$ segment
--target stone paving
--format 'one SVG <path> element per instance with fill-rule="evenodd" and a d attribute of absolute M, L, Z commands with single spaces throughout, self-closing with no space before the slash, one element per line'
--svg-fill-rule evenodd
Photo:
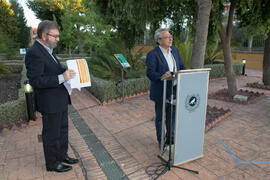
<path fill-rule="evenodd" d="M 48 172 L 46 170 L 42 144 L 38 140 L 38 135 L 41 134 L 41 126 L 42 128 L 40 117 L 35 123 L 31 123 L 28 125 L 24 125 L 19 128 L 13 128 L 10 130 L 4 129 L 0 136 L 0 179 L 3 180 L 64 180 L 83 180 L 85 179 L 79 164 L 73 166 L 73 170 L 63 174 L 62 173 Z M 69 145 L 69 154 L 71 157 L 75 157 L 74 153 Z M 73 130 L 71 125 L 70 132 L 74 131 Z"/>
<path fill-rule="evenodd" d="M 270 91 L 244 87 L 247 82 L 261 81 L 261 72 L 256 70 L 246 69 L 247 76 L 238 76 L 238 88 L 247 89 L 265 93 L 264 97 L 248 105 L 242 105 L 210 99 L 208 101 L 208 105 L 232 109 L 232 115 L 217 124 L 209 131 L 205 134 L 204 149 L 204 157 L 179 166 L 200 171 L 198 175 L 182 170 L 174 168 L 158 179 L 185 180 L 207 180 L 211 179 L 218 180 L 226 179 L 231 180 L 237 179 L 260 180 L 270 179 L 270 111 Z M 87 125 L 103 145 L 112 158 L 123 171 L 129 179 L 151 179 L 145 172 L 145 168 L 151 164 L 160 161 L 157 157 L 159 150 L 156 140 L 154 123 L 153 119 L 154 113 L 154 103 L 150 101 L 148 95 L 145 95 L 127 99 L 125 104 L 116 103 L 100 106 L 90 94 L 85 89 L 80 92 L 75 90 L 72 94 L 72 101 L 74 107 Z M 5 129 L 0 135 L 0 173 L 3 180 L 9 179 L 13 180 L 22 179 L 102 179 L 111 179 L 105 175 L 94 156 L 92 149 L 88 147 L 78 131 L 70 120 L 70 129 L 69 133 L 70 141 L 69 155 L 76 156 L 80 159 L 80 164 L 74 165 L 72 171 L 65 173 L 60 173 L 46 172 L 44 165 L 44 160 L 42 144 L 37 141 L 37 136 L 41 131 L 41 123 L 37 123 L 19 128 L 10 130 Z M 209 94 L 223 88 L 227 87 L 225 78 L 210 80 L 209 87 Z M 246 164 L 237 163 L 218 140 L 221 139 L 240 162 L 246 162 Z M 250 161 L 268 161 L 261 164 L 251 163 L 247 163 Z"/>

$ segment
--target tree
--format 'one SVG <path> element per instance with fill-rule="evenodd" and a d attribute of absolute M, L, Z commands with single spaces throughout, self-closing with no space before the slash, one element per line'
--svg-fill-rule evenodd
<path fill-rule="evenodd" d="M 194 41 L 192 54 L 191 61 L 191 68 L 202 68 L 204 64 L 204 59 L 206 46 L 208 31 L 209 20 L 211 8 L 211 4 L 212 4 L 211 0 L 198 0 L 198 12 L 196 30 L 195 40 Z"/>
<path fill-rule="evenodd" d="M 15 17 L 14 16 L 14 12 L 10 7 L 11 5 L 4 0 L 0 0 L 0 53 L 2 53 L 6 55 L 9 58 L 15 55 L 13 54 L 16 54 L 17 46 L 14 36 L 15 37 L 16 37 L 18 32 L 18 23 Z"/>
<path fill-rule="evenodd" d="M 229 13 L 227 23 L 225 26 L 223 25 L 221 20 L 219 24 L 220 29 L 219 30 L 219 34 L 221 41 L 223 49 L 224 60 L 224 64 L 226 75 L 228 87 L 228 93 L 233 96 L 237 93 L 237 87 L 235 74 L 232 65 L 232 64 L 231 46 L 232 28 L 232 24 L 234 16 L 234 12 L 236 8 L 237 2 L 237 0 L 231 0 L 230 2 Z"/>
<path fill-rule="evenodd" d="M 11 5 L 4 0 L 0 0 L 0 27 L 2 31 L 2 32 L 6 33 L 9 37 L 16 35 L 18 31 L 18 24 L 16 18 L 14 16 L 14 12 L 10 7 Z"/>
<path fill-rule="evenodd" d="M 64 0 L 49 0 L 51 1 L 43 0 L 28 0 L 27 2 L 27 6 L 33 11 L 38 19 L 45 20 L 54 20 L 54 16 L 55 17 L 58 24 L 62 29 L 61 21 L 60 19 L 64 12 L 64 5 L 63 7 Z"/>
<path fill-rule="evenodd" d="M 198 6 L 197 1 L 183 0 L 173 0 L 169 2 L 166 12 L 166 18 L 172 21 L 172 24 L 170 28 L 173 34 L 175 39 L 180 39 L 181 35 L 185 30 L 186 29 L 188 29 L 188 34 L 190 35 L 190 39 L 193 43 L 195 34 L 196 26 L 196 22 L 198 11 Z"/>
<path fill-rule="evenodd" d="M 105 44 L 107 39 L 109 39 L 110 35 L 111 26 L 104 23 L 102 19 L 96 14 L 95 5 L 93 1 L 86 1 L 82 3 L 81 9 L 74 11 L 76 10 L 69 8 L 72 6 L 66 6 L 64 15 L 61 18 L 63 29 L 61 33 L 61 38 L 67 49 L 73 49 L 78 48 L 78 52 L 81 53 L 85 50 L 89 53 L 96 48 L 98 48 Z"/>
<path fill-rule="evenodd" d="M 268 32 L 267 39 L 265 41 L 264 55 L 263 60 L 263 81 L 264 85 L 270 86 L 270 32 Z"/>
<path fill-rule="evenodd" d="M 15 40 L 19 45 L 19 47 L 24 48 L 28 47 L 30 40 L 30 29 L 26 24 L 26 20 L 24 14 L 23 8 L 18 4 L 17 0 L 10 0 L 11 6 L 11 8 L 14 12 L 14 16 L 16 19 L 18 23 L 18 32 L 15 38 Z"/>
<path fill-rule="evenodd" d="M 35 13 L 36 17 L 42 20 L 54 20 L 54 17 L 57 23 L 60 27 L 61 30 L 62 28 L 61 17 L 64 15 L 65 11 L 65 7 L 70 6 L 71 11 L 76 12 L 80 11 L 82 7 L 82 5 L 81 5 L 83 0 L 48 0 L 50 1 L 44 0 L 28 0 L 27 2 L 27 6 Z"/>
<path fill-rule="evenodd" d="M 34 11 L 36 15 L 39 19 L 43 20 L 47 19 L 56 21 L 60 27 L 62 40 L 57 48 L 60 49 L 63 44 L 67 50 L 71 53 L 71 49 L 77 49 L 77 52 L 83 53 L 86 45 L 89 49 L 89 45 L 90 46 L 96 45 L 102 41 L 99 40 L 107 29 L 102 29 L 101 28 L 99 21 L 103 22 L 101 17 L 96 16 L 96 9 L 92 8 L 94 7 L 93 1 L 73 0 L 53 0 L 49 1 L 45 0 L 28 0 L 28 6 Z"/>
<path fill-rule="evenodd" d="M 131 49 L 135 45 L 136 39 L 142 37 L 146 29 L 146 25 L 150 25 L 151 33 L 159 27 L 159 23 L 166 17 L 166 13 L 169 2 L 168 0 L 162 0 L 164 1 L 156 0 L 141 1 L 125 0 L 120 1 L 118 0 L 105 0 L 101 1 L 99 0 L 95 0 L 101 16 L 103 17 L 105 22 L 110 25 L 115 29 L 117 37 L 118 37 L 124 41 L 126 48 Z"/>
<path fill-rule="evenodd" d="M 242 4 L 242 8 L 238 10 L 237 15 L 238 13 L 239 20 L 241 20 L 241 25 L 244 26 L 252 26 L 263 30 L 266 37 L 264 50 L 263 65 L 263 78 L 262 80 L 265 85 L 270 85 L 270 1 L 268 0 L 255 0 L 251 1 L 249 0 L 245 0 Z"/>

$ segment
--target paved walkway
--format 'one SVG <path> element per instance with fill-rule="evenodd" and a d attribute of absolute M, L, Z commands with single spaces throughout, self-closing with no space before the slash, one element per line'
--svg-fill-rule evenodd
<path fill-rule="evenodd" d="M 35 179 L 90 179 L 88 180 L 97 179 L 150 179 L 145 172 L 145 168 L 151 164 L 160 161 L 157 157 L 159 151 L 155 135 L 155 130 L 153 118 L 154 114 L 154 104 L 149 99 L 148 95 L 145 95 L 127 99 L 126 104 L 115 103 L 104 106 L 100 106 L 88 92 L 84 90 L 82 92 L 74 91 L 72 95 L 73 108 L 70 112 L 70 147 L 69 152 L 70 156 L 77 156 L 80 160 L 80 164 L 74 165 L 72 171 L 65 173 L 45 172 L 42 144 L 38 142 L 37 135 L 41 133 L 41 128 L 40 119 L 37 123 L 10 130 L 4 130 L 0 135 L 0 173 L 3 180 L 9 179 L 13 180 L 22 179 L 30 180 Z M 253 91 L 264 92 L 265 97 L 248 105 L 240 105 L 216 100 L 208 99 L 208 105 L 232 109 L 232 115 L 218 123 L 216 126 L 206 133 L 204 145 L 204 157 L 185 164 L 180 166 L 200 171 L 198 175 L 178 169 L 173 169 L 165 174 L 159 179 L 184 180 L 195 180 L 200 179 L 204 180 L 215 179 L 219 180 L 226 179 L 230 180 L 239 179 L 261 180 L 270 179 L 270 111 L 270 92 L 265 90 L 253 89 Z M 248 82 L 261 81 L 261 71 L 246 69 L 247 76 L 238 77 L 238 88 L 251 89 L 243 86 Z M 209 86 L 209 93 L 215 92 L 219 89 L 226 88 L 226 78 L 211 80 Z M 112 165 L 120 170 L 118 172 L 125 174 L 120 178 L 112 178 L 109 174 L 113 169 L 107 169 Z M 235 161 L 233 158 L 219 141 L 220 138 L 239 161 Z M 260 164 L 250 163 L 250 161 L 268 161 Z"/>

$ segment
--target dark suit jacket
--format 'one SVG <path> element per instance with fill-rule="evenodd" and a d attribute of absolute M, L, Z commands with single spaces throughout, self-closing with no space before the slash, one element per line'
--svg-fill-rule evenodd
<path fill-rule="evenodd" d="M 159 46 L 156 46 L 155 48 L 148 53 L 146 58 L 147 70 L 147 77 L 151 80 L 150 95 L 150 99 L 156 102 L 162 102 L 163 96 L 163 83 L 160 79 L 161 76 L 168 71 L 169 71 L 169 67 L 165 58 Z M 186 69 L 183 63 L 182 59 L 178 50 L 176 47 L 171 47 L 172 53 L 173 56 L 176 62 L 177 67 L 177 71 L 182 69 Z M 169 98 L 171 93 L 171 81 L 168 81 L 167 85 L 166 94 L 167 98 Z"/>
<path fill-rule="evenodd" d="M 58 63 L 56 63 L 49 53 L 39 42 L 35 41 L 34 43 L 28 50 L 25 57 L 25 63 L 27 71 L 27 76 L 34 90 L 34 94 L 35 100 L 36 110 L 42 113 L 54 113 L 61 112 L 67 110 L 70 99 L 68 92 L 63 84 L 59 84 L 58 75 L 62 74 L 65 70 L 61 65 L 55 56 L 54 56 Z"/>

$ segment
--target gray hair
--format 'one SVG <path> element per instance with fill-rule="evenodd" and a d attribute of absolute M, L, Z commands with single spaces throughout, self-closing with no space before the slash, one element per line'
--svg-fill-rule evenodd
<path fill-rule="evenodd" d="M 47 33 L 51 30 L 54 29 L 58 29 L 58 27 L 57 23 L 56 23 L 53 21 L 47 20 L 43 20 L 45 21 L 40 22 L 38 26 L 37 33 L 38 38 L 42 38 L 42 33 L 45 33 L 43 32 Z"/>
<path fill-rule="evenodd" d="M 165 28 L 160 28 L 156 30 L 154 35 L 154 39 L 157 44 L 158 44 L 158 39 L 161 39 L 162 38 L 161 33 L 161 32 L 165 31 L 169 31 L 169 29 Z"/>

